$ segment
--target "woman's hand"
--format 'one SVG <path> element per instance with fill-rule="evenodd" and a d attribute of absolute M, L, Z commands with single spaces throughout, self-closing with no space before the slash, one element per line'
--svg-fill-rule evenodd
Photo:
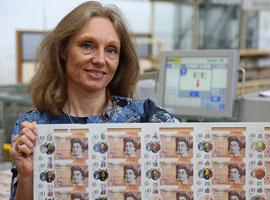
<path fill-rule="evenodd" d="M 17 187 L 15 199 L 18 200 L 22 199 L 25 200 L 32 200 L 33 198 L 33 150 L 38 132 L 37 128 L 36 127 L 36 122 L 32 122 L 32 123 L 25 121 L 21 124 L 22 128 L 22 129 L 20 133 L 16 138 L 12 145 L 11 149 L 10 150 L 10 155 L 15 165 L 18 172 L 18 185 Z"/>
<path fill-rule="evenodd" d="M 25 121 L 20 125 L 22 125 L 22 129 L 19 135 L 17 136 L 15 141 L 14 141 L 10 150 L 10 155 L 15 165 L 18 172 L 18 181 L 25 182 L 34 180 L 33 179 L 33 149 L 36 139 L 38 131 L 36 127 L 36 122 L 32 122 L 32 123 Z"/>

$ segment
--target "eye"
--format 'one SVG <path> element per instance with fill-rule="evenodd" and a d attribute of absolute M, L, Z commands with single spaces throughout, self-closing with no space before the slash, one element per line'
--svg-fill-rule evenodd
<path fill-rule="evenodd" d="M 113 47 L 109 47 L 107 50 L 108 53 L 111 54 L 118 54 L 118 53 L 117 49 Z"/>
<path fill-rule="evenodd" d="M 84 49 L 89 50 L 87 49 L 92 49 L 92 44 L 90 42 L 86 42 L 84 43 L 80 46 Z"/>

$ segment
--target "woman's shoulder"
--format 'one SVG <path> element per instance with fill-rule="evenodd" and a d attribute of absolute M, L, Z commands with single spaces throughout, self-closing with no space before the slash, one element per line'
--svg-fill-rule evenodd
<path fill-rule="evenodd" d="M 141 108 L 142 108 L 145 101 L 143 100 L 134 100 L 131 98 L 124 97 L 118 96 L 114 96 L 114 102 L 117 107 L 124 108 L 132 109 L 136 108 L 140 110 L 137 111 L 142 111 Z"/>
<path fill-rule="evenodd" d="M 106 115 L 110 118 L 109 123 L 129 123 L 140 122 L 140 116 L 144 114 L 143 106 L 143 102 L 141 101 L 134 101 L 133 99 L 119 96 L 114 96 L 113 102 L 109 108 L 105 111 Z"/>
<path fill-rule="evenodd" d="M 51 116 L 50 114 L 46 112 L 30 111 L 28 112 L 23 114 L 17 119 L 15 124 L 14 127 L 13 132 L 13 136 L 12 140 L 15 139 L 15 136 L 18 135 L 21 129 L 21 126 L 22 122 L 26 121 L 30 122 L 34 122 L 34 121 L 38 123 L 39 124 L 44 124 L 50 120 Z"/>
<path fill-rule="evenodd" d="M 126 116 L 137 116 L 137 122 L 178 122 L 178 120 L 172 116 L 165 110 L 156 105 L 156 103 L 150 99 L 142 100 L 134 100 L 130 98 L 115 96 L 114 98 L 116 106 L 116 110 L 117 109 L 121 110 L 121 112 L 125 113 Z"/>
<path fill-rule="evenodd" d="M 45 121 L 49 121 L 47 120 L 53 117 L 47 112 L 40 112 L 32 110 L 33 111 L 30 111 L 21 115 L 16 122 L 17 123 L 21 124 L 24 121 L 32 122 L 36 121 L 38 123 L 43 124 L 47 122 Z"/>
<path fill-rule="evenodd" d="M 179 122 L 178 120 L 167 111 L 164 109 L 160 107 L 153 101 L 149 99 L 146 99 L 144 102 L 144 108 L 146 119 L 145 118 L 146 122 L 162 123 L 161 122 L 175 123 Z"/>

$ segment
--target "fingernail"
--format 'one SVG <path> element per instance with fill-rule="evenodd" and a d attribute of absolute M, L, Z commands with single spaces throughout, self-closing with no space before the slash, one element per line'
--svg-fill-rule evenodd
<path fill-rule="evenodd" d="M 38 134 L 38 130 L 36 128 L 32 131 L 37 135 Z"/>

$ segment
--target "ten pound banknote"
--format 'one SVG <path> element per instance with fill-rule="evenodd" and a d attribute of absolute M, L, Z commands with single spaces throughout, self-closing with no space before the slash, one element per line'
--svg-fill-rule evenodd
<path fill-rule="evenodd" d="M 250 199 L 254 200 L 261 199 L 270 199 L 270 123 L 188 123 L 170 124 L 166 123 L 158 124 L 153 123 L 147 124 L 92 124 L 82 125 L 76 124 L 68 125 L 64 124 L 58 125 L 37 125 L 39 133 L 34 150 L 34 200 L 104 200 L 108 199 L 117 200 L 145 200 L 162 199 L 166 200 L 211 199 L 223 200 Z"/>

